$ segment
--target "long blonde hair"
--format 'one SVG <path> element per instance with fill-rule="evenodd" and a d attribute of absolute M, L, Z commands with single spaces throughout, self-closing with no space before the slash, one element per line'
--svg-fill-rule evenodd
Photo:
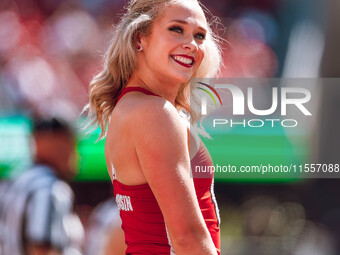
<path fill-rule="evenodd" d="M 136 37 L 137 33 L 143 33 L 149 35 L 152 23 L 156 18 L 163 6 L 179 0 L 133 0 L 128 4 L 127 11 L 116 26 L 114 35 L 110 45 L 104 56 L 104 63 L 103 70 L 93 78 L 89 86 L 89 104 L 85 106 L 84 111 L 88 110 L 89 126 L 100 126 L 101 132 L 99 139 L 105 137 L 108 124 L 110 120 L 110 116 L 117 102 L 117 100 L 122 90 L 131 76 L 136 66 Z M 218 40 L 209 27 L 205 42 L 205 56 L 200 66 L 193 77 L 197 77 L 201 78 L 208 77 L 213 77 L 219 70 L 221 59 L 221 52 L 217 42 Z M 184 110 L 190 114 L 192 123 L 198 120 L 198 115 L 194 112 L 190 112 L 190 90 L 194 89 L 189 86 L 190 80 L 188 82 L 181 84 L 175 101 L 175 107 L 180 110 Z"/>

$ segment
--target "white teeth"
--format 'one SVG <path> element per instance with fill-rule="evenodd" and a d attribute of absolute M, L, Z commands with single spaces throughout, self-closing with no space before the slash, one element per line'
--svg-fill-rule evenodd
<path fill-rule="evenodd" d="M 193 61 L 192 59 L 180 56 L 173 56 L 174 59 L 184 64 L 191 65 L 192 65 Z"/>

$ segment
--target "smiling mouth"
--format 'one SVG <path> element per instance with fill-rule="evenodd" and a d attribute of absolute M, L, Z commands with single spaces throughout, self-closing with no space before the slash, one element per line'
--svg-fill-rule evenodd
<path fill-rule="evenodd" d="M 174 61 L 183 66 L 188 68 L 192 67 L 195 61 L 193 57 L 185 55 L 172 55 L 171 57 Z"/>

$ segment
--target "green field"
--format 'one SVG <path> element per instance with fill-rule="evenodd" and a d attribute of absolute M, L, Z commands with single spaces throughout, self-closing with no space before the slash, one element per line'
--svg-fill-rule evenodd
<path fill-rule="evenodd" d="M 205 129 L 210 135 L 212 139 L 202 138 L 208 149 L 213 159 L 214 165 L 225 166 L 234 166 L 239 169 L 242 166 L 281 165 L 301 164 L 307 161 L 309 154 L 309 148 L 306 135 L 302 133 L 300 134 L 288 135 L 284 129 L 280 126 L 273 128 L 259 128 L 239 127 L 226 130 Z M 0 118 L 0 178 L 8 178 L 11 174 L 20 172 L 28 165 L 30 164 L 31 156 L 29 135 L 31 128 L 30 120 L 21 116 Z M 99 129 L 90 134 L 78 128 L 77 144 L 78 158 L 78 173 L 76 177 L 76 181 L 100 181 L 109 180 L 106 168 L 104 153 L 104 140 L 96 142 L 99 133 Z M 299 176 L 295 174 L 282 174 L 276 173 L 264 175 L 260 173 L 256 174 L 238 173 L 228 173 L 222 172 L 215 174 L 217 182 L 285 182 L 297 180 Z M 83 122 L 76 123 L 76 127 L 83 127 Z"/>

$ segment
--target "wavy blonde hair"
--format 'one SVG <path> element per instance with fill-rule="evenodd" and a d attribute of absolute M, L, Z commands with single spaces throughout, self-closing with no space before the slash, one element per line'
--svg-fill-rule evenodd
<path fill-rule="evenodd" d="M 136 66 L 136 37 L 138 33 L 149 34 L 151 29 L 152 23 L 158 16 L 163 6 L 173 3 L 179 2 L 179 0 L 134 0 L 129 2 L 126 13 L 122 17 L 120 21 L 116 26 L 114 35 L 110 45 L 104 56 L 104 63 L 103 70 L 94 77 L 89 86 L 89 104 L 85 106 L 83 112 L 88 110 L 88 116 L 89 122 L 87 127 L 95 125 L 95 127 L 100 126 L 101 130 L 100 139 L 106 136 L 107 125 L 109 124 L 111 114 L 117 102 L 117 100 L 122 90 L 131 76 Z M 193 78 L 202 78 L 215 76 L 219 69 L 221 61 L 221 52 L 218 46 L 218 37 L 213 34 L 209 23 L 209 30 L 206 37 L 205 43 L 205 56 L 202 61 Z M 175 107 L 179 110 L 183 110 L 190 113 L 192 123 L 198 120 L 199 115 L 194 112 L 190 112 L 190 93 L 194 86 L 189 86 L 190 80 L 188 82 L 181 84 L 175 101 Z M 203 10 L 207 9 L 197 1 L 201 6 Z"/>

